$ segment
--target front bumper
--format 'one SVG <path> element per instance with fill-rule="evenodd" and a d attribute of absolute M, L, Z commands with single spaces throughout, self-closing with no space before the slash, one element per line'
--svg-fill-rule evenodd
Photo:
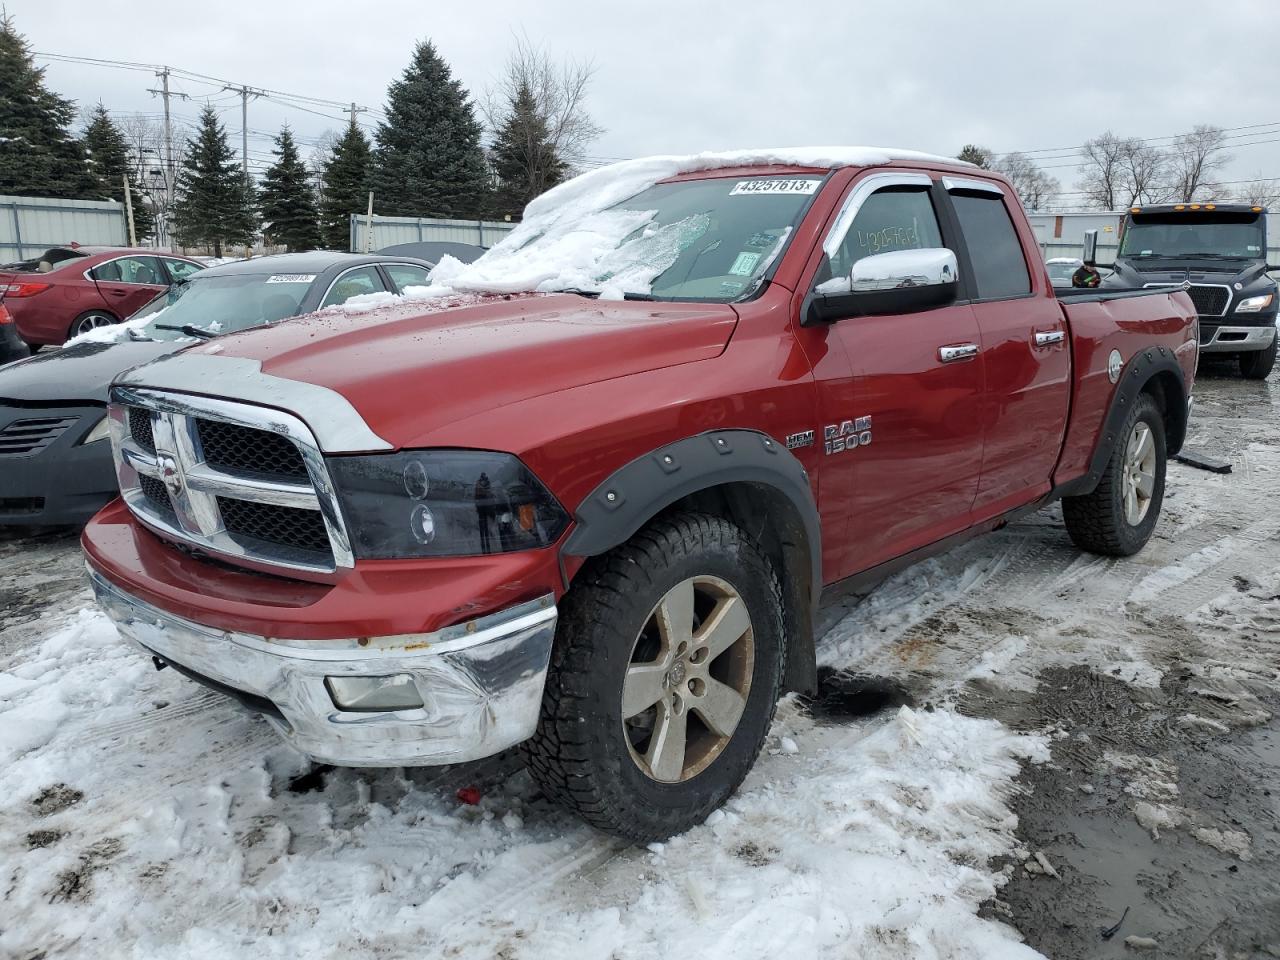
<path fill-rule="evenodd" d="M 1266 326 L 1240 326 L 1222 325 L 1214 328 L 1202 327 L 1201 353 L 1246 352 L 1265 350 L 1270 347 L 1276 336 L 1276 328 L 1273 324 Z"/>
<path fill-rule="evenodd" d="M 221 690 L 261 713 L 290 744 L 319 762 L 349 766 L 440 765 L 477 759 L 495 754 L 530 737 L 536 726 L 558 613 L 550 596 L 430 634 L 330 642 L 275 639 L 209 627 L 175 616 L 128 593 L 90 567 L 89 576 L 99 603 L 126 639 L 188 676 Z M 420 709 L 377 712 L 343 710 L 334 704 L 325 678 L 409 674 L 424 704 Z"/>
<path fill-rule="evenodd" d="M 106 412 L 102 406 L 64 407 L 18 407 L 0 401 L 0 440 L 10 433 L 22 433 L 24 425 L 68 421 L 67 425 L 58 427 L 50 442 L 30 452 L 16 454 L 5 451 L 0 443 L 0 524 L 46 525 L 83 524 L 107 503 L 119 494 L 110 443 L 104 439 L 87 444 L 81 443 Z"/>

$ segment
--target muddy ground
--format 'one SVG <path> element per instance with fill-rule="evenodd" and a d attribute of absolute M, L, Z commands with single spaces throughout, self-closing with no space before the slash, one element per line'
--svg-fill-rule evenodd
<path fill-rule="evenodd" d="M 852 598 L 822 611 L 824 692 L 815 704 L 785 704 L 778 721 L 785 737 L 762 763 L 773 770 L 796 748 L 804 755 L 831 741 L 830 727 L 873 729 L 906 702 L 919 711 L 942 706 L 1050 739 L 1051 761 L 1025 764 L 1006 799 L 1017 816 L 1015 851 L 999 861 L 1008 880 L 981 914 L 1014 927 L 1032 948 L 1059 960 L 1129 956 L 1229 958 L 1280 958 L 1280 458 L 1280 382 L 1250 383 L 1211 367 L 1201 372 L 1188 448 L 1233 463 L 1229 476 L 1171 464 L 1165 510 L 1154 541 L 1136 558 L 1118 561 L 1082 555 L 1068 542 L 1058 510 L 1049 510 L 898 576 L 865 599 Z M 269 869 L 260 851 L 284 843 L 274 856 L 306 856 L 315 797 L 324 797 L 326 823 L 345 829 L 416 792 L 451 798 L 455 787 L 470 783 L 528 798 L 530 789 L 509 756 L 440 774 L 426 771 L 372 776 L 282 763 L 271 733 L 229 711 L 218 698 L 166 678 L 150 712 L 101 732 L 104 761 L 147 770 L 172 743 L 211 745 L 147 786 L 151 796 L 188 793 L 213 776 L 230 798 L 224 817 L 246 855 L 245 875 Z M 33 534 L 0 533 L 0 664 L 10 669 L 88 600 L 74 533 L 43 530 Z M 31 822 L 12 826 L 28 852 L 63 847 L 77 810 L 102 801 L 53 782 L 32 784 L 24 807 Z M 94 874 L 120 858 L 131 840 L 94 832 L 47 893 L 54 900 L 91 903 Z M 549 861 L 554 875 L 590 887 L 615 870 L 648 869 L 611 841 L 581 842 Z M 759 837 L 734 855 L 766 863 L 777 852 Z M 522 810 L 527 823 L 554 824 L 556 815 L 533 799 Z M 164 883 L 165 862 L 139 868 L 136 884 Z M 270 789 L 235 780 L 241 769 L 262 768 Z M 57 942 L 45 941 L 26 956 L 61 955 Z M 105 806 L 125 807 L 131 799 L 125 788 Z"/>

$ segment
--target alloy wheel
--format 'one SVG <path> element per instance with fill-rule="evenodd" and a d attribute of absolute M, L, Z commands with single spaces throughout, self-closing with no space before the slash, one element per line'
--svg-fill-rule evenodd
<path fill-rule="evenodd" d="M 92 313 L 80 319 L 75 326 L 74 335 L 80 335 L 88 332 L 94 329 L 113 325 L 115 321 L 113 318 L 107 315 L 98 313 Z"/>
<path fill-rule="evenodd" d="M 1139 420 L 1134 426 L 1126 447 L 1122 491 L 1126 519 L 1130 526 L 1137 526 L 1141 524 L 1150 508 L 1155 486 L 1156 446 L 1151 429 L 1146 422 Z"/>
<path fill-rule="evenodd" d="M 731 740 L 748 701 L 755 661 L 754 633 L 745 601 L 733 586 L 716 576 L 690 577 L 670 589 L 653 609 L 637 637 L 623 683 L 622 718 L 630 754 L 642 771 L 654 780 L 674 783 L 691 779 L 707 768 Z"/>

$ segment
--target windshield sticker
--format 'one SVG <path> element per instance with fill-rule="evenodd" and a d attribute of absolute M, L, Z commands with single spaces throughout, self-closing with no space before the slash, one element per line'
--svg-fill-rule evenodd
<path fill-rule="evenodd" d="M 268 283 L 311 283 L 316 279 L 316 275 L 289 274 L 283 275 L 270 275 L 266 281 Z"/>
<path fill-rule="evenodd" d="M 761 259 L 761 254 L 752 252 L 741 252 L 730 267 L 728 272 L 732 275 L 743 276 L 750 276 Z"/>
<path fill-rule="evenodd" d="M 780 231 L 761 231 L 754 234 L 746 240 L 745 245 L 749 247 L 772 247 L 780 235 Z"/>
<path fill-rule="evenodd" d="M 736 183 L 730 192 L 729 196 L 750 195 L 767 195 L 790 194 L 810 195 L 816 192 L 822 181 L 805 179 L 786 179 L 770 180 L 757 178 Z"/>

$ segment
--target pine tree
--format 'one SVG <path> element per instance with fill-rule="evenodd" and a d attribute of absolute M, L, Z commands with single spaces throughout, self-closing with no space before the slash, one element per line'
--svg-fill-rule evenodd
<path fill-rule="evenodd" d="M 283 244 L 291 251 L 316 249 L 320 243 L 316 200 L 309 172 L 300 157 L 287 123 L 275 139 L 274 155 L 277 159 L 264 175 L 259 191 L 259 201 L 264 233 L 274 244 Z"/>
<path fill-rule="evenodd" d="M 974 144 L 966 144 L 957 155 L 958 160 L 969 162 L 983 168 L 990 168 L 994 162 L 995 156 L 990 150 L 982 146 Z"/>
<path fill-rule="evenodd" d="M 212 107 L 205 106 L 195 137 L 188 141 L 177 184 L 178 198 L 174 205 L 174 234 L 184 246 L 207 245 L 213 248 L 215 256 L 222 256 L 222 245 L 251 244 L 255 228 L 252 187 L 243 180 L 240 168 L 228 143 L 226 133 Z"/>
<path fill-rule="evenodd" d="M 0 15 L 0 194 L 77 199 L 93 196 L 93 184 L 82 147 L 68 130 L 76 112 L 73 103 L 46 89 L 43 68 L 36 67 L 25 38 L 17 32 L 9 15 Z"/>
<path fill-rule="evenodd" d="M 498 181 L 494 208 L 498 216 L 519 216 L 528 202 L 565 178 L 568 169 L 550 141 L 549 124 L 528 84 L 521 83 L 507 106 L 506 116 L 496 134 L 490 156 Z"/>
<path fill-rule="evenodd" d="M 411 63 L 388 90 L 387 121 L 379 126 L 376 136 L 378 146 L 372 184 L 379 211 L 388 215 L 477 218 L 485 207 L 490 187 L 481 141 L 481 129 L 466 91 L 428 40 L 416 45 Z"/>
<path fill-rule="evenodd" d="M 322 199 L 320 211 L 320 229 L 322 245 L 327 249 L 348 250 L 350 245 L 350 215 L 365 208 L 369 188 L 373 158 L 370 143 L 359 126 L 352 121 L 343 137 L 337 143 L 322 173 Z"/>
<path fill-rule="evenodd" d="M 141 191 L 131 167 L 126 140 L 103 105 L 99 103 L 92 112 L 82 138 L 91 174 L 95 182 L 95 195 L 99 198 L 124 202 L 123 178 L 127 175 L 131 184 L 133 218 L 136 237 L 140 240 L 153 234 L 154 219 Z"/>

